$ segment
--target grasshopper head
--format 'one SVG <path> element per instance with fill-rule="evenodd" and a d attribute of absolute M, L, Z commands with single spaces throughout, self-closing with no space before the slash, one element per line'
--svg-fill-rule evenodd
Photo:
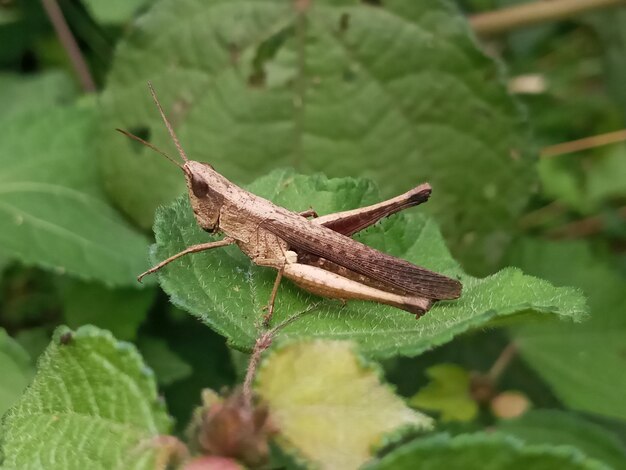
<path fill-rule="evenodd" d="M 218 229 L 220 209 L 223 203 L 223 198 L 219 192 L 211 188 L 215 172 L 209 164 L 190 160 L 182 166 L 185 175 L 190 202 L 196 219 L 201 228 L 209 232 L 213 232 Z"/>
<path fill-rule="evenodd" d="M 209 164 L 190 160 L 185 153 L 172 125 L 167 118 L 151 83 L 147 82 L 149 89 L 165 125 L 184 163 L 182 165 L 149 143 L 122 130 L 122 132 L 152 148 L 170 160 L 184 172 L 187 184 L 190 201 L 197 222 L 205 231 L 215 232 L 218 228 L 220 210 L 223 203 L 223 196 L 217 191 L 211 188 L 218 175 Z"/>

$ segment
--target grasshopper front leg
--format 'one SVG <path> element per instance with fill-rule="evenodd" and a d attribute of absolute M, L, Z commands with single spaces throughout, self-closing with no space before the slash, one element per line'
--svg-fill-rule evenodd
<path fill-rule="evenodd" d="M 277 259 L 256 258 L 253 260 L 258 266 L 275 267 L 278 271 L 268 302 L 264 309 L 267 313 L 263 316 L 263 326 L 267 327 L 269 324 L 273 315 L 275 301 L 280 284 L 284 274 L 285 266 L 289 263 L 294 263 L 297 259 L 297 255 L 292 251 L 286 251 L 283 258 Z"/>
<path fill-rule="evenodd" d="M 236 241 L 229 237 L 223 239 L 218 241 L 193 245 L 178 253 L 164 260 L 137 277 L 137 279 L 140 283 L 144 277 L 157 271 L 166 265 L 183 256 L 188 254 L 195 253 L 229 245 L 234 243 Z"/>
<path fill-rule="evenodd" d="M 263 326 L 267 327 L 269 324 L 273 315 L 275 301 L 280 283 L 284 274 L 284 266 L 279 268 L 270 296 L 268 303 L 265 308 L 267 312 L 263 318 Z"/>
<path fill-rule="evenodd" d="M 284 276 L 290 279 L 300 287 L 314 294 L 330 298 L 335 298 L 343 300 L 353 299 L 373 301 L 389 305 L 414 313 L 418 319 L 433 305 L 431 300 L 423 297 L 404 295 L 389 292 L 363 284 L 318 267 L 299 263 L 291 263 L 284 266 Z"/>

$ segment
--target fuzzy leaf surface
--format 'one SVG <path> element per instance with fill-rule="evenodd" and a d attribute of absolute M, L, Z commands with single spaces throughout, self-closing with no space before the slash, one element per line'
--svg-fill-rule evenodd
<path fill-rule="evenodd" d="M 515 470 L 525 470 L 531 468 L 535 470 L 550 470 L 554 468 L 572 470 L 609 470 L 610 468 L 599 461 L 588 457 L 577 449 L 565 446 L 535 445 L 526 445 L 518 439 L 496 433 L 477 433 L 475 434 L 463 434 L 452 437 L 442 434 L 416 440 L 393 451 L 375 463 L 365 467 L 366 470 L 408 470 L 416 468 L 432 469 L 449 468 L 454 469 Z"/>
<path fill-rule="evenodd" d="M 370 458 L 372 449 L 384 443 L 384 435 L 402 428 L 406 429 L 429 430 L 432 426 L 431 418 L 411 409 L 387 386 L 380 382 L 380 371 L 367 365 L 355 354 L 353 344 L 343 341 L 318 341 L 293 343 L 272 352 L 266 359 L 258 372 L 256 390 L 268 405 L 271 419 L 280 430 L 280 439 L 284 448 L 293 451 L 324 469 L 356 469 Z"/>
<path fill-rule="evenodd" d="M 502 317 L 533 311 L 552 314 L 563 319 L 580 320 L 585 311 L 584 297 L 575 289 L 554 287 L 545 281 L 525 275 L 518 269 L 509 268 L 484 279 L 478 279 L 465 274 L 449 253 L 434 221 L 420 214 L 420 208 L 415 208 L 384 221 L 356 238 L 370 246 L 452 277 L 459 277 L 465 287 L 460 300 L 437 303 L 428 314 L 417 321 L 412 315 L 394 308 L 366 302 L 350 301 L 343 308 L 338 301 L 326 300 L 308 294 L 286 281 L 280 286 L 276 302 L 274 325 L 299 313 L 308 312 L 279 332 L 282 338 L 311 338 L 348 339 L 356 341 L 363 352 L 373 356 L 414 355 L 450 340 L 456 335 L 475 328 L 481 328 Z M 258 334 L 256 326 L 264 313 L 262 309 L 268 301 L 275 277 L 275 270 L 255 266 L 234 246 L 186 256 L 168 265 L 159 274 L 161 285 L 176 305 L 194 314 L 230 341 L 237 349 L 250 350 Z M 348 178 L 328 179 L 322 176 L 302 176 L 280 169 L 256 181 L 249 189 L 254 193 L 292 210 L 301 211 L 313 206 L 320 215 L 370 204 L 380 200 L 371 181 Z M 152 258 L 155 263 L 188 247 L 211 239 L 195 222 L 187 197 L 183 197 L 159 211 L 155 225 L 156 244 Z"/>
<path fill-rule="evenodd" d="M 479 51 L 463 16 L 447 1 L 386 0 L 377 5 L 357 0 L 284 1 L 212 0 L 203 2 L 170 0 L 159 2 L 139 20 L 119 47 L 102 99 L 102 161 L 110 194 L 133 219 L 148 227 L 157 206 L 168 202 L 183 189 L 183 180 L 166 161 L 131 143 L 109 138 L 108 129 L 121 126 L 142 131 L 160 148 L 174 149 L 145 85 L 151 79 L 191 159 L 207 161 L 241 185 L 279 166 L 291 165 L 303 172 L 321 171 L 332 176 L 364 176 L 376 179 L 387 196 L 428 180 L 441 194 L 426 210 L 435 215 L 456 252 L 473 266 L 490 265 L 500 256 L 510 227 L 527 200 L 535 173 L 527 148 L 521 112 L 503 86 L 499 66 Z"/>
<path fill-rule="evenodd" d="M 6 415 L 2 429 L 2 441 L 3 469 L 29 469 L 44 468 L 53 470 L 92 469 L 154 469 L 158 458 L 167 460 L 168 446 L 157 437 L 169 431 L 170 419 L 158 398 L 154 377 L 132 345 L 118 342 L 107 332 L 91 327 L 83 327 L 73 332 L 62 326 L 56 332 L 50 345 L 40 360 L 33 383 L 19 401 Z"/>

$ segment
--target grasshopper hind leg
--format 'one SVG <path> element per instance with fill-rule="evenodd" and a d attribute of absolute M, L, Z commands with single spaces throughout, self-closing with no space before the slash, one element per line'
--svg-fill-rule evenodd
<path fill-rule="evenodd" d="M 298 263 L 285 264 L 283 275 L 300 287 L 309 292 L 323 297 L 339 299 L 345 301 L 353 299 L 373 301 L 393 306 L 415 314 L 417 319 L 428 311 L 432 305 L 432 300 L 422 297 L 397 294 L 368 286 L 335 273 L 314 266 Z"/>

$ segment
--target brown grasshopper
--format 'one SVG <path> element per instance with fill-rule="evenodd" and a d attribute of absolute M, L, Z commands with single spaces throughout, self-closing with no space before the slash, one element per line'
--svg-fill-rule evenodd
<path fill-rule="evenodd" d="M 427 201 L 431 193 L 430 185 L 424 184 L 396 197 L 367 207 L 319 216 L 312 209 L 297 213 L 276 205 L 237 186 L 216 171 L 210 164 L 189 160 L 162 108 L 153 88 L 149 83 L 150 91 L 163 120 L 184 164 L 180 164 L 148 142 L 123 130 L 119 131 L 160 153 L 181 168 L 185 176 L 192 209 L 200 227 L 210 233 L 225 233 L 223 240 L 194 245 L 168 258 L 139 276 L 138 281 L 184 255 L 235 244 L 257 265 L 271 267 L 278 271 L 266 309 L 265 324 L 269 323 L 273 311 L 276 294 L 282 278 L 286 277 L 305 290 L 320 296 L 342 300 L 355 299 L 372 301 L 390 305 L 414 313 L 418 319 L 438 300 L 459 298 L 462 288 L 460 282 L 379 251 L 350 238 L 354 234 L 397 212 Z"/>

